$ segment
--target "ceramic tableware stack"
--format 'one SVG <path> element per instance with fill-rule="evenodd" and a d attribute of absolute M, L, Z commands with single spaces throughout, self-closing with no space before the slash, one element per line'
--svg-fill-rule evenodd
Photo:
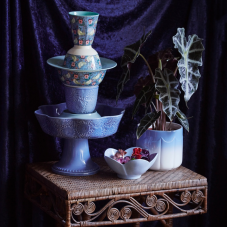
<path fill-rule="evenodd" d="M 93 12 L 79 11 L 69 13 L 74 46 L 69 50 L 65 56 L 59 56 L 48 59 L 47 63 L 52 66 L 58 69 L 58 75 L 65 88 L 65 95 L 66 103 L 54 105 L 42 106 L 35 112 L 37 118 L 44 132 L 50 135 L 58 137 L 65 138 L 65 143 L 61 160 L 53 165 L 52 169 L 55 173 L 73 176 L 82 176 L 95 174 L 99 169 L 98 165 L 91 160 L 88 143 L 88 139 L 102 138 L 114 134 L 117 130 L 119 124 L 124 112 L 122 108 L 115 108 L 100 104 L 97 104 L 97 100 L 99 85 L 103 79 L 107 70 L 116 67 L 117 63 L 109 59 L 99 57 L 98 52 L 91 47 L 94 39 L 99 14 Z"/>
<path fill-rule="evenodd" d="M 66 103 L 67 107 L 70 112 L 79 114 L 90 113 L 94 111 L 95 109 L 97 98 L 99 85 L 105 76 L 106 70 L 116 67 L 117 63 L 109 59 L 104 58 L 100 58 L 96 50 L 91 47 L 93 42 L 96 30 L 99 15 L 98 13 L 82 11 L 78 11 L 74 12 L 69 12 L 70 19 L 72 36 L 74 44 L 74 46 L 69 50 L 65 56 L 60 56 L 54 57 L 48 60 L 47 63 L 52 66 L 58 68 L 59 77 L 62 82 L 65 86 L 65 93 Z"/>

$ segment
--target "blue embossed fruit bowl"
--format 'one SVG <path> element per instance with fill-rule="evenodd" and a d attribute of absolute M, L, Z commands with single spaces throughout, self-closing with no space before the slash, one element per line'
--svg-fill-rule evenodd
<path fill-rule="evenodd" d="M 105 160 L 111 169 L 115 172 L 116 172 L 118 177 L 124 179 L 137 179 L 141 177 L 141 175 L 145 173 L 154 163 L 158 155 L 157 153 L 151 154 L 150 155 L 150 161 L 148 161 L 143 159 L 139 159 L 131 160 L 124 164 L 121 163 L 115 160 L 114 157 L 118 150 L 111 148 L 109 148 L 105 151 L 104 156 Z M 139 147 L 133 147 L 126 150 L 125 151 L 127 156 L 132 156 L 133 152 L 133 148 L 134 149 Z"/>

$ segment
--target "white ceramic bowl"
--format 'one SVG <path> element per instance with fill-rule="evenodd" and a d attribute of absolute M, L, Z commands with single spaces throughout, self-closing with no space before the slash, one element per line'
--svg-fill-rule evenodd
<path fill-rule="evenodd" d="M 109 148 L 105 151 L 104 156 L 105 160 L 111 169 L 116 172 L 118 177 L 124 179 L 136 179 L 140 178 L 142 174 L 146 172 L 154 163 L 158 155 L 157 153 L 154 158 L 149 162 L 145 160 L 141 159 L 133 160 L 130 161 L 125 164 L 122 164 L 118 162 L 112 158 L 111 157 L 115 155 L 115 154 L 118 150 L 111 148 Z M 125 151 L 127 152 L 126 156 L 131 156 L 133 152 L 133 149 L 137 147 L 133 147 L 126 150 Z"/>

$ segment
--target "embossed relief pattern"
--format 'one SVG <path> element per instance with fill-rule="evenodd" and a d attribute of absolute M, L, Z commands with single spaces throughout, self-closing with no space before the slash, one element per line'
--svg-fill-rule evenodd
<path fill-rule="evenodd" d="M 67 138 L 102 138 L 111 135 L 116 132 L 122 116 L 108 117 L 96 119 L 89 120 L 69 119 L 64 119 L 50 118 L 46 116 L 41 115 L 37 115 L 37 118 L 40 123 L 41 126 L 43 131 L 48 134 L 56 137 Z"/>
<path fill-rule="evenodd" d="M 69 111 L 73 113 L 83 113 L 81 114 L 92 113 L 95 109 L 95 108 L 97 100 L 98 91 L 98 87 L 92 87 L 88 89 L 84 88 L 85 89 L 78 89 L 66 86 L 65 89 L 66 104 Z"/>

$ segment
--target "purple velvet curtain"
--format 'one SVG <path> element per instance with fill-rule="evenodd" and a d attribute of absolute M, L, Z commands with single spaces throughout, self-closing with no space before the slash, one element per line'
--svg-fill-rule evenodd
<path fill-rule="evenodd" d="M 73 45 L 71 37 L 68 12 L 82 10 L 98 12 L 100 15 L 93 47 L 97 50 L 101 57 L 106 57 L 114 60 L 118 63 L 118 67 L 108 71 L 100 86 L 98 102 L 104 103 L 108 105 L 115 105 L 116 86 L 121 73 L 120 62 L 124 46 L 133 43 L 143 35 L 143 27 L 148 31 L 152 29 L 152 33 L 142 50 L 146 57 L 164 48 L 173 47 L 172 38 L 176 33 L 178 27 L 185 27 L 186 35 L 195 34 L 204 39 L 203 67 L 201 67 L 201 77 L 198 90 L 192 97 L 188 104 L 190 109 L 186 108 L 182 99 L 181 109 L 188 117 L 193 116 L 190 120 L 190 133 L 184 132 L 184 158 L 183 165 L 207 177 L 209 184 L 208 214 L 174 220 L 174 226 L 191 227 L 224 226 L 227 200 L 225 193 L 227 189 L 227 92 L 226 88 L 227 82 L 227 0 L 126 0 L 122 1 L 114 0 L 2 0 L 0 8 L 0 62 L 1 66 L 0 85 L 0 227 L 18 226 L 23 227 L 41 227 L 54 226 L 54 220 L 34 206 L 24 198 L 23 192 L 25 176 L 25 167 L 27 163 L 57 160 L 62 150 L 62 140 L 47 135 L 42 131 L 35 117 L 34 112 L 40 105 L 64 102 L 64 93 L 63 86 L 58 79 L 55 69 L 47 65 L 46 60 L 51 57 L 65 54 Z M 90 148 L 92 156 L 102 156 L 105 149 L 109 147 L 125 149 L 135 145 L 136 138 L 135 134 L 136 126 L 142 115 L 142 111 L 131 121 L 131 113 L 134 100 L 133 87 L 138 77 L 147 75 L 147 69 L 142 60 L 138 59 L 136 63 L 132 68 L 131 79 L 127 84 L 119 102 L 117 106 L 124 107 L 126 111 L 118 131 L 114 136 L 90 141 Z M 140 224 L 144 226 L 159 226 L 157 222 Z"/>

